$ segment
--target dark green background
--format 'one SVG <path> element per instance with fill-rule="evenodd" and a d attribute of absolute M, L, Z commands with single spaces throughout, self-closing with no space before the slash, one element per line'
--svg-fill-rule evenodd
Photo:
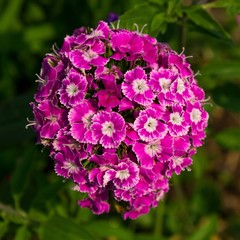
<path fill-rule="evenodd" d="M 0 7 L 0 239 L 13 240 L 46 240 L 63 239 L 68 240 L 87 239 L 126 240 L 130 239 L 143 240 L 147 239 L 194 240 L 230 240 L 240 239 L 240 113 L 240 19 L 237 23 L 237 15 L 240 11 L 240 0 L 217 1 L 165 0 L 102 0 L 57 0 L 0 0 Z M 201 75 L 196 76 L 200 85 L 211 99 L 206 106 L 210 118 L 205 145 L 198 150 L 191 172 L 184 172 L 171 180 L 171 188 L 164 201 L 160 203 L 158 208 L 134 221 L 124 221 L 116 212 L 96 217 L 88 209 L 80 209 L 77 204 L 80 195 L 70 189 L 72 184 L 55 175 L 53 162 L 48 156 L 48 150 L 36 144 L 36 138 L 31 129 L 26 130 L 27 118 L 33 118 L 29 105 L 37 88 L 35 73 L 39 73 L 42 59 L 47 52 L 51 52 L 51 47 L 55 43 L 60 47 L 64 37 L 71 34 L 75 28 L 82 26 L 94 27 L 99 20 L 104 20 L 111 11 L 121 15 L 120 27 L 132 28 L 135 22 L 141 27 L 146 23 L 148 24 L 144 31 L 158 38 L 159 41 L 169 43 L 171 47 L 179 52 L 185 47 L 185 54 L 194 57 L 189 59 L 195 72 L 200 71 Z"/>

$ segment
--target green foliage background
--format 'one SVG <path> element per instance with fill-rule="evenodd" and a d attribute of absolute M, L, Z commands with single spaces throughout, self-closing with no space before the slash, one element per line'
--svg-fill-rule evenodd
<path fill-rule="evenodd" d="M 240 0 L 217 0 L 213 1 L 195 0 L 102 0 L 57 0 L 0 0 L 0 7 L 0 207 L 0 239 L 9 240 L 78 240 L 82 239 L 129 240 L 165 239 L 176 240 L 231 240 L 240 239 L 240 113 L 240 19 L 236 17 L 240 12 Z M 48 150 L 36 145 L 36 140 L 32 130 L 25 130 L 26 118 L 32 116 L 29 104 L 37 87 L 35 80 L 35 73 L 39 73 L 41 62 L 45 53 L 50 52 L 53 43 L 61 46 L 63 38 L 77 27 L 84 26 L 94 27 L 98 21 L 106 18 L 111 11 L 121 15 L 120 27 L 134 28 L 136 22 L 140 28 L 146 23 L 144 31 L 156 37 L 162 42 L 167 42 L 174 49 L 180 52 L 185 48 L 185 54 L 194 58 L 188 58 L 197 74 L 198 70 L 202 74 L 197 76 L 199 83 L 206 91 L 212 105 L 206 105 L 210 118 L 205 145 L 197 151 L 191 172 L 185 172 L 171 180 L 171 188 L 168 194 L 156 209 L 134 221 L 125 221 L 115 212 L 101 216 L 94 216 L 88 209 L 80 209 L 77 205 L 79 194 L 71 190 L 72 185 L 56 176 L 53 170 L 53 162 L 48 156 Z"/>

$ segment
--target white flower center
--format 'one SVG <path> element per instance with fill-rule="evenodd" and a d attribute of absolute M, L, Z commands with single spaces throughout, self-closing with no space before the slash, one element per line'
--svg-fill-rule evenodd
<path fill-rule="evenodd" d="M 185 89 L 184 83 L 183 80 L 179 79 L 178 78 L 177 88 L 177 92 L 181 94 L 182 94 Z"/>
<path fill-rule="evenodd" d="M 170 86 L 171 82 L 169 79 L 164 78 L 160 78 L 159 81 L 161 87 L 163 92 L 165 92 L 169 91 Z"/>
<path fill-rule="evenodd" d="M 151 133 L 152 132 L 156 130 L 157 124 L 157 120 L 151 117 L 149 117 L 147 121 L 144 125 L 145 130 Z"/>
<path fill-rule="evenodd" d="M 94 112 L 90 110 L 89 112 L 85 114 L 82 118 L 82 122 L 83 122 L 85 128 L 89 128 L 90 124 L 91 126 L 92 120 L 92 119 Z"/>
<path fill-rule="evenodd" d="M 68 172 L 68 174 L 77 173 L 78 171 L 78 166 L 74 163 L 69 161 L 65 161 L 62 167 L 62 168 L 67 170 Z"/>
<path fill-rule="evenodd" d="M 130 175 L 128 169 L 123 169 L 125 170 L 121 170 L 117 171 L 116 176 L 116 178 L 119 178 L 120 180 L 127 179 Z"/>
<path fill-rule="evenodd" d="M 192 122 L 197 123 L 201 120 L 201 111 L 198 109 L 194 108 L 190 114 L 190 118 Z"/>
<path fill-rule="evenodd" d="M 183 158 L 179 157 L 173 157 L 174 167 L 179 166 L 182 164 L 183 160 Z"/>
<path fill-rule="evenodd" d="M 183 119 L 182 118 L 178 112 L 174 112 L 176 113 L 171 113 L 170 115 L 170 119 L 171 123 L 177 125 L 181 125 Z"/>
<path fill-rule="evenodd" d="M 145 151 L 150 157 L 154 157 L 156 154 L 161 152 L 161 149 L 159 141 L 155 141 L 157 142 L 152 142 L 146 145 L 145 145 L 144 149 Z"/>
<path fill-rule="evenodd" d="M 93 30 L 91 34 L 87 36 L 87 39 L 97 37 L 104 37 L 104 35 L 102 31 L 100 30 L 94 30 L 94 32 Z"/>
<path fill-rule="evenodd" d="M 135 92 L 135 93 L 139 94 L 143 94 L 145 91 L 149 89 L 149 88 L 145 80 L 143 79 L 135 79 L 133 82 L 133 88 Z"/>
<path fill-rule="evenodd" d="M 102 133 L 103 135 L 107 135 L 108 137 L 112 137 L 114 132 L 115 132 L 114 125 L 111 121 L 107 121 L 103 123 L 102 128 Z"/>
<path fill-rule="evenodd" d="M 94 59 L 98 57 L 98 54 L 90 49 L 89 50 L 83 53 L 83 56 L 84 60 L 88 61 L 92 61 L 90 60 Z"/>
<path fill-rule="evenodd" d="M 69 97 L 72 97 L 77 95 L 79 91 L 78 87 L 73 83 L 72 83 L 68 85 L 66 89 L 67 95 L 68 93 Z"/>

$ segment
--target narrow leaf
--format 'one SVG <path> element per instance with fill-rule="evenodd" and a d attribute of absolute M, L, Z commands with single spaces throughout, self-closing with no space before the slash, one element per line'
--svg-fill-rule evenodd
<path fill-rule="evenodd" d="M 34 161 L 36 161 L 37 155 L 37 150 L 36 152 L 35 148 L 30 148 L 25 151 L 25 152 L 21 157 L 19 160 L 19 161 L 13 174 L 11 188 L 12 186 L 12 191 L 13 195 L 17 201 L 19 201 L 26 187 L 29 182 L 30 178 L 30 174 L 31 174 Z"/>
<path fill-rule="evenodd" d="M 209 13 L 200 6 L 195 7 L 187 8 L 185 11 L 189 20 L 190 24 L 192 24 L 192 26 L 194 26 L 196 31 L 203 32 L 207 34 L 222 40 L 228 44 L 232 44 L 232 40 L 231 37 L 222 27 Z"/>

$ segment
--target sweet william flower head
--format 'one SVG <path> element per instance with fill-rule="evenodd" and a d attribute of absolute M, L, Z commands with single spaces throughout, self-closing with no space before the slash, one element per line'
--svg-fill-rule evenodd
<path fill-rule="evenodd" d="M 151 208 L 155 207 L 169 189 L 169 180 L 173 174 L 179 174 L 186 169 L 190 168 L 196 148 L 203 144 L 209 114 L 204 109 L 205 95 L 203 90 L 199 87 L 192 70 L 183 53 L 179 54 L 174 51 L 165 44 L 160 43 L 149 35 L 125 29 L 111 29 L 106 22 L 101 21 L 95 29 L 79 28 L 70 36 L 65 37 L 62 47 L 51 54 L 47 54 L 43 61 L 41 70 L 38 76 L 39 87 L 35 95 L 35 101 L 30 104 L 33 111 L 34 120 L 29 122 L 36 132 L 39 142 L 50 148 L 50 156 L 54 159 L 56 174 L 75 183 L 73 190 L 84 193 L 86 197 L 78 202 L 79 206 L 90 208 L 94 214 L 108 213 L 112 207 L 122 214 L 124 219 L 129 218 L 134 219 L 149 212 Z"/>

